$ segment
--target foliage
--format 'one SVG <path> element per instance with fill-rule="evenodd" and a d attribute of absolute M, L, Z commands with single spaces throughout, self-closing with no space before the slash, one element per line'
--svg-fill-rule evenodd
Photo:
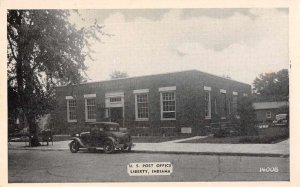
<path fill-rule="evenodd" d="M 283 100 L 287 101 L 289 97 L 289 78 L 288 71 L 287 69 L 283 69 L 275 73 L 276 72 L 260 74 L 254 81 L 253 84 L 254 87 L 253 90 L 257 98 L 257 100 L 272 101 L 278 101 Z"/>
<path fill-rule="evenodd" d="M 89 49 L 89 39 L 93 38 L 100 40 L 98 34 L 102 28 L 96 24 L 88 28 L 84 28 L 78 29 L 67 20 L 71 11 L 63 10 L 9 10 L 7 13 L 7 38 L 8 42 L 7 49 L 7 59 L 8 106 L 9 119 L 14 119 L 18 116 L 24 116 L 24 120 L 29 124 L 30 134 L 37 134 L 37 129 L 36 120 L 41 116 L 49 112 L 53 105 L 54 91 L 54 87 L 58 85 L 79 83 L 85 80 L 85 71 L 87 68 L 84 63 L 85 59 L 90 56 Z M 34 144 L 39 145 L 36 141 Z"/>
<path fill-rule="evenodd" d="M 287 139 L 289 136 L 289 129 L 286 127 L 270 127 L 268 128 L 259 130 L 258 136 L 247 136 L 243 137 L 238 141 L 241 143 L 272 143 Z"/>
<path fill-rule="evenodd" d="M 117 71 L 119 70 L 114 70 L 110 75 L 110 79 L 116 79 L 129 77 L 130 76 L 126 73 L 128 72 Z"/>
<path fill-rule="evenodd" d="M 243 97 L 239 100 L 238 105 L 238 115 L 240 116 L 241 132 L 244 135 L 252 135 L 256 133 L 255 126 L 255 122 L 256 116 L 255 111 L 252 105 L 252 99 L 249 97 Z"/>

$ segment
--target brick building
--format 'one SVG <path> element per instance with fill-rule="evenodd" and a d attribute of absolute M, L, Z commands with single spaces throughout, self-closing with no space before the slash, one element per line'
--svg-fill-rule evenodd
<path fill-rule="evenodd" d="M 251 86 L 243 83 L 202 72 L 195 70 L 186 71 L 162 74 L 103 81 L 69 86 L 61 86 L 56 88 L 56 96 L 57 106 L 53 113 L 55 121 L 54 131 L 64 133 L 72 133 L 82 130 L 87 123 L 97 121 L 109 121 L 118 122 L 120 126 L 129 130 L 135 135 L 160 135 L 167 136 L 185 133 L 202 134 L 205 132 L 205 126 L 215 123 L 228 121 L 230 117 L 235 115 L 237 110 L 239 98 L 251 94 Z"/>

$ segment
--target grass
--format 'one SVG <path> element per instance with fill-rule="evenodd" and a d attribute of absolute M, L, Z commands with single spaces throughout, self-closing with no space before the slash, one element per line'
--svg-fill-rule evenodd
<path fill-rule="evenodd" d="M 259 129 L 257 135 L 249 136 L 239 136 L 223 137 L 219 138 L 213 137 L 207 137 L 207 138 L 191 140 L 180 142 L 178 143 L 207 143 L 236 144 L 243 144 L 247 143 L 258 144 L 266 143 L 268 144 L 277 143 L 284 140 L 288 139 L 289 135 L 289 129 L 285 127 L 271 127 L 269 128 L 263 129 Z"/>

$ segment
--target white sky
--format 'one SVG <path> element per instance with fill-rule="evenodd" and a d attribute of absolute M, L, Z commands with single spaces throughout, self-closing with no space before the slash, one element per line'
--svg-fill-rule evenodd
<path fill-rule="evenodd" d="M 288 39 L 288 9 L 170 9 L 156 10 L 148 9 L 144 10 L 80 10 L 83 20 L 74 15 L 70 18 L 79 26 L 88 26 L 96 20 L 105 27 L 103 31 L 114 36 L 110 37 L 103 37 L 103 43 L 94 42 L 92 49 L 96 52 L 92 55 L 95 61 L 87 59 L 86 63 L 89 67 L 87 73 L 92 81 L 96 81 L 109 79 L 109 74 L 114 70 L 126 71 L 131 77 L 136 76 L 194 69 L 218 75 L 229 75 L 232 79 L 251 84 L 256 76 L 261 73 L 277 71 L 284 68 L 288 68 L 289 62 Z"/>

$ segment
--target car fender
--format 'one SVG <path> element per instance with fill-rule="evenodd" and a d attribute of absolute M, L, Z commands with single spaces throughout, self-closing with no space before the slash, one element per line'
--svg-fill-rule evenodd
<path fill-rule="evenodd" d="M 77 142 L 78 142 L 81 147 L 86 147 L 83 143 L 80 138 L 74 137 L 73 137 L 69 139 Z"/>

